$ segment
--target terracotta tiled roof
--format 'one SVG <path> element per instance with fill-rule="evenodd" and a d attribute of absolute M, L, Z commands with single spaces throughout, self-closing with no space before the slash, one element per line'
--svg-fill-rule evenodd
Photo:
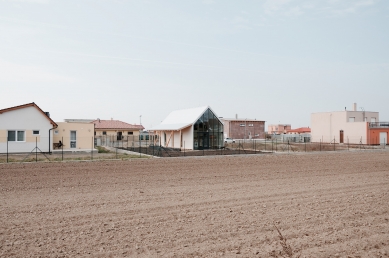
<path fill-rule="evenodd" d="M 94 120 L 96 121 L 91 122 L 95 124 L 95 129 L 125 129 L 138 130 L 142 130 L 145 128 L 141 125 L 136 125 L 130 124 L 117 120 Z"/>
<path fill-rule="evenodd" d="M 311 128 L 307 127 L 300 127 L 302 128 L 293 129 L 285 131 L 288 133 L 292 132 L 293 134 L 293 132 L 298 133 L 309 133 L 311 132 Z"/>
<path fill-rule="evenodd" d="M 47 115 L 46 114 L 42 109 L 33 102 L 31 103 L 25 104 L 8 108 L 0 110 L 0 114 L 7 112 L 24 108 L 29 107 L 34 107 L 44 115 L 44 117 L 48 119 L 49 121 L 55 128 L 59 126 Z"/>

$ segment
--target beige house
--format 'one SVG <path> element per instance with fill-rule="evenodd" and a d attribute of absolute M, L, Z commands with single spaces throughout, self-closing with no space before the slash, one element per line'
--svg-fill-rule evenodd
<path fill-rule="evenodd" d="M 53 140 L 53 148 L 56 149 L 58 148 L 58 143 L 61 141 L 63 145 L 63 149 L 69 150 L 78 149 L 90 150 L 94 148 L 94 125 L 89 122 L 71 122 L 67 119 L 65 119 L 65 122 L 57 122 L 58 128 L 54 129 Z"/>
<path fill-rule="evenodd" d="M 377 125 L 379 121 L 379 112 L 363 111 L 364 110 L 358 111 L 355 103 L 351 111 L 345 109 L 344 111 L 327 112 L 315 113 L 311 114 L 311 142 L 332 142 L 341 143 L 368 144 L 372 143 L 370 136 L 371 127 Z"/>
<path fill-rule="evenodd" d="M 270 124 L 272 125 L 268 125 L 268 134 L 283 134 L 287 133 L 288 130 L 291 130 L 291 125 L 289 124 Z"/>
<path fill-rule="evenodd" d="M 114 137 L 116 141 L 117 140 L 121 140 L 126 136 L 139 136 L 141 131 L 145 128 L 141 125 L 136 125 L 130 124 L 117 120 L 102 120 L 98 119 L 91 122 L 93 123 L 95 127 L 94 128 L 95 136 L 98 137 L 105 136 Z"/>

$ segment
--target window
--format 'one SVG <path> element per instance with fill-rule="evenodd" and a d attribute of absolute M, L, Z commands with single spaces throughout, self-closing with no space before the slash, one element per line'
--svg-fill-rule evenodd
<path fill-rule="evenodd" d="M 253 124 L 248 124 L 249 127 L 253 127 L 255 125 Z"/>
<path fill-rule="evenodd" d="M 128 135 L 133 135 L 133 132 L 129 131 L 128 130 Z"/>
<path fill-rule="evenodd" d="M 372 123 L 375 123 L 376 122 L 376 118 L 374 117 L 372 117 L 371 120 Z"/>
<path fill-rule="evenodd" d="M 60 131 L 56 130 L 55 129 L 54 134 L 58 134 L 59 132 Z"/>
<path fill-rule="evenodd" d="M 39 130 L 33 130 L 33 135 L 39 135 Z"/>
<path fill-rule="evenodd" d="M 24 142 L 25 140 L 25 131 L 20 131 L 14 130 L 16 131 L 8 131 L 8 141 Z"/>
<path fill-rule="evenodd" d="M 241 127 L 245 127 L 245 124 L 240 124 Z"/>
<path fill-rule="evenodd" d="M 349 117 L 349 122 L 355 122 L 355 117 Z"/>
<path fill-rule="evenodd" d="M 103 131 L 102 134 L 105 135 L 106 135 L 106 131 Z"/>

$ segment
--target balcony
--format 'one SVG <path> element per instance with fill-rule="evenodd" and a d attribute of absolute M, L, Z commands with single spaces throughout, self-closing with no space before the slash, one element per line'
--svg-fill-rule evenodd
<path fill-rule="evenodd" d="M 369 128 L 389 128 L 389 122 L 370 122 L 369 124 Z"/>

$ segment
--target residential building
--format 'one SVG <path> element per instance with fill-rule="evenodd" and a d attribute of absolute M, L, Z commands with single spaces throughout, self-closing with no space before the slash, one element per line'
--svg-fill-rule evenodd
<path fill-rule="evenodd" d="M 19 153 L 36 151 L 45 153 L 52 151 L 53 135 L 53 129 L 57 128 L 58 125 L 50 118 L 49 112 L 45 112 L 33 102 L 26 104 L 0 110 L 0 153 Z"/>
<path fill-rule="evenodd" d="M 379 112 L 365 111 L 364 110 L 358 111 L 356 103 L 355 102 L 351 111 L 345 109 L 344 111 L 327 112 L 315 113 L 311 114 L 311 137 L 313 142 L 331 142 L 342 143 L 365 144 L 387 144 L 389 131 L 389 122 L 380 122 L 379 117 Z"/>
<path fill-rule="evenodd" d="M 59 146 L 55 143 L 59 143 L 60 140 L 63 145 L 62 149 L 68 150 L 81 149 L 85 150 L 89 150 L 94 148 L 94 124 L 88 120 L 78 119 L 65 119 L 65 122 L 57 122 L 58 126 L 54 131 L 53 137 L 55 146 Z"/>
<path fill-rule="evenodd" d="M 286 134 L 310 134 L 311 132 L 311 128 L 307 127 L 301 127 L 301 128 L 286 130 Z"/>
<path fill-rule="evenodd" d="M 289 124 L 270 124 L 272 125 L 268 125 L 268 134 L 284 134 L 288 131 L 286 130 L 291 130 L 291 125 Z"/>
<path fill-rule="evenodd" d="M 115 140 L 121 140 L 126 136 L 136 136 L 138 137 L 140 133 L 144 128 L 142 125 L 131 124 L 117 120 L 113 120 L 111 117 L 111 120 L 102 120 L 98 119 L 91 122 L 95 125 L 94 132 L 95 130 L 95 136 L 97 137 L 104 136 L 108 137 L 108 136 L 112 138 L 114 136 Z"/>
<path fill-rule="evenodd" d="M 172 111 L 161 123 L 161 124 L 151 129 L 158 137 L 160 146 L 174 148 L 181 148 L 198 150 L 214 148 L 220 148 L 224 145 L 223 140 L 223 125 L 213 110 L 208 106 Z"/>
<path fill-rule="evenodd" d="M 228 138 L 239 139 L 265 139 L 265 131 L 264 129 L 265 125 L 265 121 L 255 120 L 257 119 L 239 118 L 237 116 L 234 118 L 220 118 L 224 125 L 224 137 Z"/>

